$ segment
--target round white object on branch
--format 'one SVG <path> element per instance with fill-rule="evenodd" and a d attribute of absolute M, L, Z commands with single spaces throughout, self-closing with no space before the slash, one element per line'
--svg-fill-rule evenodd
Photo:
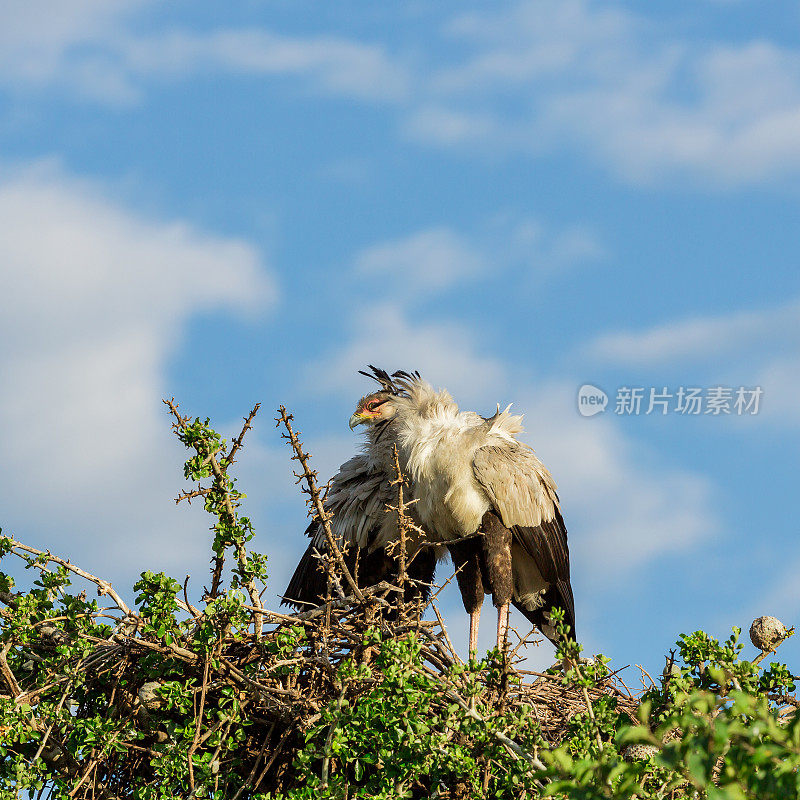
<path fill-rule="evenodd" d="M 772 650 L 789 634 L 784 625 L 776 618 L 772 616 L 763 616 L 756 619 L 752 624 L 749 632 L 751 641 L 755 647 L 763 652 L 767 652 Z"/>
<path fill-rule="evenodd" d="M 648 760 L 658 754 L 659 749 L 656 745 L 642 744 L 633 744 L 624 749 L 623 758 L 626 762 L 631 762 L 639 760 Z"/>
<path fill-rule="evenodd" d="M 142 685 L 138 692 L 138 697 L 144 708 L 150 711 L 160 709 L 163 705 L 163 700 L 157 692 L 161 687 L 160 683 L 156 681 L 151 681 Z"/>

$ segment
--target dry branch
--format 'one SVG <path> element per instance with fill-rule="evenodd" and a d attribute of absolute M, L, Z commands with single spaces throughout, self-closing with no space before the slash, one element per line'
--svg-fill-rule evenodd
<path fill-rule="evenodd" d="M 308 495 L 310 503 L 316 516 L 323 528 L 329 552 L 334 558 L 337 566 L 354 596 L 359 600 L 363 600 L 363 595 L 345 562 L 344 557 L 332 532 L 330 524 L 330 515 L 324 508 L 323 503 L 316 480 L 316 472 L 310 469 L 309 456 L 303 449 L 298 436 L 293 429 L 291 423 L 294 417 L 288 413 L 282 404 L 279 408 L 279 417 L 275 419 L 278 425 L 283 424 L 286 431 L 282 435 L 291 445 L 294 452 L 292 459 L 298 461 L 303 469 L 302 473 L 294 473 L 298 481 L 305 481 L 306 485 L 303 489 L 304 493 Z"/>

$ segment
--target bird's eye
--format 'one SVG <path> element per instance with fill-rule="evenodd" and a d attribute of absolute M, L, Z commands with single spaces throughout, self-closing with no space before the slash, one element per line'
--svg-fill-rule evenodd
<path fill-rule="evenodd" d="M 370 411 L 374 411 L 377 407 L 377 405 L 378 405 L 376 401 L 372 401 L 366 405 L 366 409 Z"/>

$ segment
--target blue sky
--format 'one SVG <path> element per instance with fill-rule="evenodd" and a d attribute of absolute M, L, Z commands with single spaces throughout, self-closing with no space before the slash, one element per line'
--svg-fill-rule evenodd
<path fill-rule="evenodd" d="M 588 650 L 657 669 L 678 633 L 702 627 L 719 636 L 768 612 L 793 625 L 800 612 L 798 524 L 794 505 L 800 423 L 800 274 L 796 247 L 800 230 L 800 9 L 790 2 L 593 3 L 573 0 L 488 4 L 157 3 L 131 0 L 11 1 L 0 12 L 0 365 L 4 379 L 0 417 L 7 467 L 0 489 L 4 527 L 29 543 L 53 548 L 125 587 L 146 567 L 204 581 L 209 537 L 201 511 L 175 507 L 181 457 L 159 399 L 174 395 L 187 413 L 208 415 L 228 432 L 257 400 L 264 409 L 239 465 L 259 548 L 270 555 L 272 594 L 280 592 L 304 546 L 305 513 L 270 413 L 281 402 L 293 410 L 322 476 L 329 476 L 359 445 L 346 422 L 366 383 L 355 372 L 367 363 L 418 370 L 468 408 L 484 411 L 512 402 L 526 417 L 526 437 L 555 475 L 570 535 L 579 632 Z M 764 388 L 758 416 L 615 415 L 617 387 L 718 386 Z M 607 412 L 587 419 L 577 414 L 576 393 L 584 382 L 604 388 L 612 400 Z M 466 633 L 459 598 L 450 593 L 443 604 L 455 631 Z M 797 661 L 800 646 L 790 642 L 784 655 Z M 531 657 L 549 664 L 549 649 Z"/>

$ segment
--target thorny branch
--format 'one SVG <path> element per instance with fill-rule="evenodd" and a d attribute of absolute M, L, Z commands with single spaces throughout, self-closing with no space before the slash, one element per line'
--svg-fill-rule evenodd
<path fill-rule="evenodd" d="M 406 481 L 400 467 L 397 448 L 395 444 L 393 455 L 393 463 L 395 474 L 392 484 L 397 486 L 397 507 L 386 509 L 395 511 L 397 515 L 397 526 L 399 535 L 398 558 L 398 579 L 400 586 L 404 591 L 407 578 L 407 536 L 409 525 L 411 521 L 406 512 L 406 506 L 404 500 L 404 489 Z"/>
<path fill-rule="evenodd" d="M 323 529 L 329 551 L 334 557 L 336 564 L 353 594 L 357 599 L 363 601 L 363 595 L 354 578 L 347 566 L 340 548 L 333 535 L 330 524 L 331 515 L 325 510 L 316 480 L 316 472 L 310 469 L 308 454 L 303 451 L 300 441 L 291 424 L 294 416 L 288 413 L 282 404 L 278 410 L 280 415 L 276 419 L 277 424 L 285 427 L 286 433 L 281 434 L 283 438 L 290 442 L 294 453 L 292 459 L 298 461 L 303 469 L 303 473 L 294 473 L 299 481 L 303 480 L 307 483 L 303 490 L 308 496 L 314 512 Z"/>
<path fill-rule="evenodd" d="M 244 437 L 247 431 L 251 429 L 253 420 L 261 406 L 260 402 L 256 404 L 245 419 L 240 434 L 234 439 L 230 450 L 224 459 L 227 466 L 231 465 L 234 461 L 234 457 L 238 451 L 242 446 Z"/>
<path fill-rule="evenodd" d="M 242 446 L 245 434 L 252 426 L 252 422 L 260 407 L 258 402 L 245 419 L 241 431 L 234 441 L 228 454 L 223 454 L 221 459 L 216 458 L 219 451 L 210 450 L 205 453 L 199 441 L 195 448 L 211 468 L 214 476 L 213 489 L 203 488 L 190 493 L 185 493 L 176 499 L 176 503 L 194 496 L 207 495 L 214 490 L 222 499 L 229 523 L 235 527 L 238 522 L 238 516 L 231 496 L 227 474 L 227 469 L 233 462 L 233 457 Z M 263 608 L 259 591 L 254 578 L 249 573 L 247 567 L 247 552 L 242 538 L 237 538 L 234 544 L 237 560 L 241 574 L 247 576 L 244 583 L 252 604 L 258 609 Z M 212 587 L 210 593 L 213 598 L 218 594 L 224 560 L 224 556 L 220 554 L 215 557 L 212 578 Z M 162 401 L 167 405 L 175 420 L 173 427 L 181 431 L 186 431 L 188 419 L 180 414 L 175 399 Z M 260 610 L 255 612 L 254 619 L 255 636 L 259 640 L 263 624 L 263 615 Z"/>

